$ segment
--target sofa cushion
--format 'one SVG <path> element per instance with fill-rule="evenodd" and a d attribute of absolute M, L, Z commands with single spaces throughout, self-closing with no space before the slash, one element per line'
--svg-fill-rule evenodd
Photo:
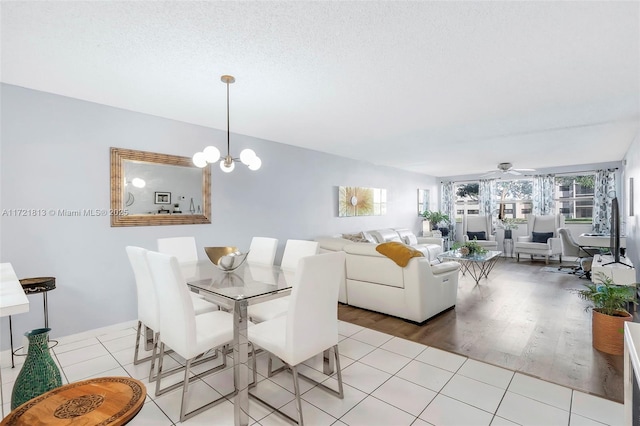
<path fill-rule="evenodd" d="M 374 238 L 369 232 L 363 231 L 362 233 L 363 237 L 367 240 L 365 241 L 371 243 L 376 243 L 375 239 Z"/>
<path fill-rule="evenodd" d="M 410 259 L 414 257 L 424 257 L 423 253 L 408 246 L 402 243 L 394 242 L 381 243 L 376 247 L 376 251 L 386 256 L 395 262 L 399 267 L 406 267 Z"/>
<path fill-rule="evenodd" d="M 353 242 L 370 242 L 365 236 L 363 232 L 359 232 L 361 233 L 349 234 L 342 234 L 342 238 L 349 240 Z"/>
<path fill-rule="evenodd" d="M 417 237 L 413 234 L 409 234 L 404 237 L 404 242 L 407 244 L 412 246 L 418 244 L 418 242 Z"/>
<path fill-rule="evenodd" d="M 552 232 L 532 232 L 532 242 L 537 243 L 544 243 L 546 244 L 549 238 L 553 238 L 554 233 Z"/>
<path fill-rule="evenodd" d="M 477 232 L 473 232 L 469 231 L 468 233 L 467 231 L 467 235 L 470 241 L 475 239 L 478 240 L 482 240 L 486 241 L 487 240 L 485 231 Z"/>
<path fill-rule="evenodd" d="M 402 243 L 401 239 L 397 232 L 391 229 L 382 229 L 378 230 L 368 231 L 373 237 L 377 243 L 394 242 L 398 242 Z"/>

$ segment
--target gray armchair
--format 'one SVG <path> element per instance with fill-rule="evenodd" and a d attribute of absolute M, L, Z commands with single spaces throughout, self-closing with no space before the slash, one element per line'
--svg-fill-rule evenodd
<path fill-rule="evenodd" d="M 558 231 L 561 241 L 562 247 L 562 254 L 565 256 L 576 257 L 576 265 L 572 273 L 577 274 L 584 275 L 588 278 L 590 278 L 590 267 L 589 262 L 593 259 L 593 254 L 576 242 L 568 229 L 564 228 L 560 228 Z"/>
<path fill-rule="evenodd" d="M 546 265 L 551 256 L 558 255 L 560 263 L 562 262 L 562 244 L 557 230 L 564 227 L 564 216 L 560 215 L 530 215 L 528 219 L 528 236 L 518 237 L 514 245 L 514 251 L 519 262 L 520 254 L 530 254 L 532 261 L 534 256 L 544 256 Z"/>

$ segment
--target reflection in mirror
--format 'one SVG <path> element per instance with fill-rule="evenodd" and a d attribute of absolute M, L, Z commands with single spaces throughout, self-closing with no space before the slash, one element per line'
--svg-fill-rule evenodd
<path fill-rule="evenodd" d="M 202 174 L 200 169 L 188 168 L 181 166 L 155 164 L 126 160 L 124 164 L 124 178 L 125 182 L 124 195 L 125 206 L 129 214 L 163 214 L 167 211 L 171 214 L 201 214 L 203 205 L 201 185 L 202 181 Z"/>
<path fill-rule="evenodd" d="M 111 148 L 111 226 L 142 226 L 210 223 L 210 168 L 201 169 L 192 165 L 191 158 L 116 148 Z"/>
<path fill-rule="evenodd" d="M 429 201 L 430 193 L 428 189 L 418 189 L 418 215 L 422 216 L 425 211 L 429 210 Z"/>

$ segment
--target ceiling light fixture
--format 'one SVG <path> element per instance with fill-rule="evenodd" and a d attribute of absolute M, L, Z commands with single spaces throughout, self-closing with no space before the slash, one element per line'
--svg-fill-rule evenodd
<path fill-rule="evenodd" d="M 233 158 L 230 154 L 230 141 L 229 118 L 229 85 L 235 82 L 235 77 L 228 75 L 223 75 L 220 80 L 227 85 L 227 155 L 220 160 L 221 156 L 220 150 L 213 146 L 207 146 L 203 151 L 195 153 L 192 159 L 194 164 L 198 167 L 203 168 L 210 164 L 217 162 L 219 160 L 220 167 L 222 171 L 228 173 L 234 170 L 236 161 L 239 161 L 248 166 L 249 169 L 253 171 L 260 169 L 262 163 L 260 159 L 252 149 L 245 149 L 241 151 L 239 158 Z"/>

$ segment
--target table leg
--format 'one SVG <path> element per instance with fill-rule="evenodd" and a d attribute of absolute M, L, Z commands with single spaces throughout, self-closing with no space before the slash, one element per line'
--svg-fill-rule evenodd
<path fill-rule="evenodd" d="M 234 337 L 233 346 L 234 380 L 236 392 L 234 407 L 234 424 L 237 426 L 247 426 L 249 422 L 249 396 L 248 392 L 249 376 L 248 359 L 247 310 L 247 300 L 236 300 L 234 307 Z"/>

